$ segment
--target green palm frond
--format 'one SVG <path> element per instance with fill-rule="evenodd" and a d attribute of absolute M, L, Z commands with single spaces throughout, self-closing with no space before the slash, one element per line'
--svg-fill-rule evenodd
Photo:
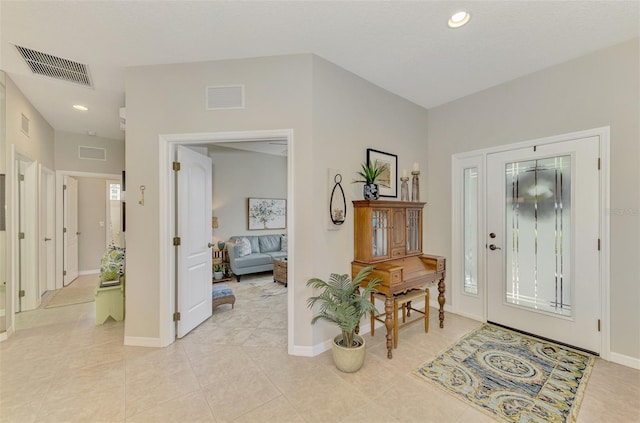
<path fill-rule="evenodd" d="M 353 334 L 362 317 L 367 313 L 379 313 L 369 299 L 371 293 L 380 282 L 380 279 L 372 279 L 359 293 L 355 292 L 371 272 L 372 266 L 361 269 L 352 281 L 347 274 L 340 275 L 333 273 L 327 282 L 317 278 L 312 278 L 307 281 L 307 286 L 320 290 L 320 294 L 307 299 L 307 307 L 312 308 L 318 303 L 319 310 L 310 323 L 314 324 L 320 320 L 335 324 L 341 329 L 346 346 L 350 347 L 351 343 L 346 341 L 353 340 Z"/>

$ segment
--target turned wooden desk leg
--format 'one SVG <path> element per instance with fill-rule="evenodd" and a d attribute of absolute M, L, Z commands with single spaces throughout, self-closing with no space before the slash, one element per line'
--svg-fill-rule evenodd
<path fill-rule="evenodd" d="M 439 280 L 438 284 L 438 288 L 439 296 L 438 294 L 439 312 L 439 327 L 443 329 L 444 323 L 444 311 L 445 297 L 444 292 L 445 294 L 445 289 L 444 276 Z"/>
<path fill-rule="evenodd" d="M 394 300 L 392 296 L 386 296 L 385 303 L 385 324 L 387 332 L 386 335 L 386 343 L 388 352 L 387 355 L 388 359 L 392 358 L 393 339 L 395 335 L 393 332 L 394 323 L 393 325 L 393 318 Z"/>

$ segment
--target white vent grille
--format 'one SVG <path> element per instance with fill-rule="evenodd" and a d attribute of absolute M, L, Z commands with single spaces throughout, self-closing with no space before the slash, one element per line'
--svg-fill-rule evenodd
<path fill-rule="evenodd" d="M 27 117 L 23 114 L 21 114 L 21 129 L 24 134 L 28 136 L 29 136 L 30 125 L 30 121 L 28 117 Z"/>
<path fill-rule="evenodd" d="M 85 146 L 78 146 L 78 155 L 79 159 L 97 160 L 106 161 L 106 149 L 102 148 Z"/>
<path fill-rule="evenodd" d="M 236 109 L 244 109 L 244 85 L 237 85 L 235 86 L 210 86 L 206 88 L 206 109 L 209 110 Z"/>
<path fill-rule="evenodd" d="M 33 73 L 62 80 L 87 87 L 92 87 L 92 83 L 88 73 L 88 69 L 86 65 L 66 59 L 58 57 L 16 45 L 17 49 Z"/>

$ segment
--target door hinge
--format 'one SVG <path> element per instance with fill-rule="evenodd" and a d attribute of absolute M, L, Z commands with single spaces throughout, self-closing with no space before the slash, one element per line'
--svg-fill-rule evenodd
<path fill-rule="evenodd" d="M 601 241 L 599 238 L 598 241 L 597 246 L 599 252 L 601 249 Z"/>
<path fill-rule="evenodd" d="M 67 275 L 67 271 L 65 270 L 63 270 L 63 276 L 66 276 Z"/>
<path fill-rule="evenodd" d="M 63 190 L 66 190 L 67 189 L 67 185 L 63 185 Z"/>
<path fill-rule="evenodd" d="M 63 228 L 63 233 L 66 233 L 67 232 L 67 228 L 65 228 L 67 227 Z"/>
<path fill-rule="evenodd" d="M 598 319 L 597 324 L 597 329 L 599 333 L 601 330 L 601 321 L 602 320 Z"/>
<path fill-rule="evenodd" d="M 173 315 L 173 319 L 174 323 L 176 321 L 180 321 L 181 316 L 180 313 L 181 312 L 174 312 Z"/>
<path fill-rule="evenodd" d="M 19 174 L 19 181 L 24 181 L 25 179 L 24 175 L 23 174 Z"/>
<path fill-rule="evenodd" d="M 180 171 L 180 162 L 173 162 L 172 165 L 172 170 L 175 171 Z"/>
<path fill-rule="evenodd" d="M 173 246 L 180 246 L 181 244 L 181 238 L 179 237 L 174 237 L 173 240 Z"/>
<path fill-rule="evenodd" d="M 18 235 L 18 239 L 20 240 L 25 239 L 25 233 L 23 232 L 19 232 Z"/>
<path fill-rule="evenodd" d="M 602 159 L 598 158 L 598 167 L 597 167 L 599 171 L 601 168 L 601 160 Z"/>
<path fill-rule="evenodd" d="M 21 290 L 20 289 L 19 294 L 18 296 L 20 297 L 24 297 L 25 295 L 25 290 Z"/>

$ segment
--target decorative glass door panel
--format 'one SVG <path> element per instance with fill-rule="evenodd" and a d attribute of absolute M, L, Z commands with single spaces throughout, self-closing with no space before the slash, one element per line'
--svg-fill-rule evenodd
<path fill-rule="evenodd" d="M 389 214 L 387 210 L 376 210 L 372 210 L 372 257 L 384 257 L 389 255 L 388 248 L 389 242 L 388 238 Z"/>
<path fill-rule="evenodd" d="M 512 304 L 571 317 L 571 294 L 572 290 L 571 265 L 571 156 L 566 155 L 548 158 L 507 163 L 505 167 L 505 244 L 505 302 Z"/>
<path fill-rule="evenodd" d="M 420 235 L 421 209 L 407 209 L 407 253 L 420 252 L 421 250 L 420 239 Z"/>

